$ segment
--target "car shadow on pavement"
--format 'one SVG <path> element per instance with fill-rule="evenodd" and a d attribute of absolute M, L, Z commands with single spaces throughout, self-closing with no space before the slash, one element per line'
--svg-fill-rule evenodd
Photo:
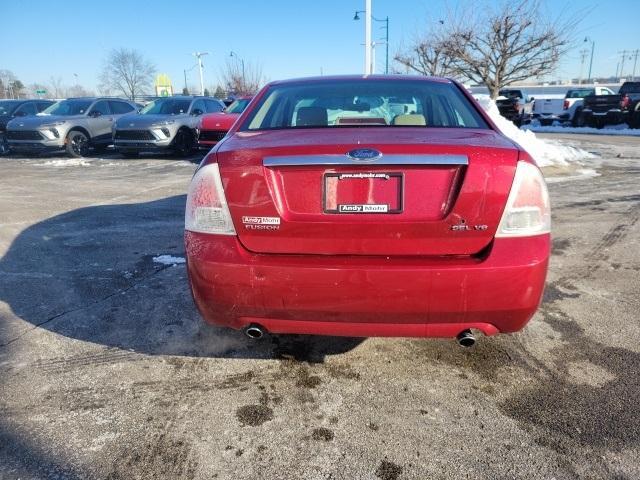
<path fill-rule="evenodd" d="M 204 324 L 193 304 L 188 285 L 185 264 L 165 265 L 154 262 L 154 257 L 161 255 L 183 256 L 183 214 L 186 195 L 181 195 L 144 203 L 92 206 L 71 211 L 34 224 L 20 233 L 0 261 L 0 301 L 7 303 L 15 315 L 30 324 L 25 326 L 16 318 L 5 321 L 0 346 L 18 342 L 36 326 L 71 338 L 151 355 L 172 355 L 247 358 L 292 358 L 313 362 L 322 362 L 327 355 L 345 352 L 357 346 L 364 339 L 305 336 L 288 336 L 268 337 L 255 341 L 234 330 L 212 327 Z"/>

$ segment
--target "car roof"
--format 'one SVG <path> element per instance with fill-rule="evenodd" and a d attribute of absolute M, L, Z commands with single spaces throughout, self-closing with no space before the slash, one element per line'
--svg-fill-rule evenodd
<path fill-rule="evenodd" d="M 352 81 L 356 80 L 377 81 L 391 80 L 400 82 L 409 81 L 421 81 L 433 83 L 453 83 L 451 79 L 440 77 L 431 77 L 415 75 L 344 75 L 322 76 L 302 77 L 283 80 L 277 80 L 269 83 L 269 85 L 280 85 L 304 83 L 329 83 L 339 81 Z"/>
<path fill-rule="evenodd" d="M 54 100 L 48 99 L 42 99 L 34 98 L 36 99 L 31 98 L 33 99 L 0 99 L 0 101 L 5 102 L 16 103 L 16 104 L 20 103 L 33 102 L 39 102 L 37 101 L 44 102 L 55 102 Z"/>

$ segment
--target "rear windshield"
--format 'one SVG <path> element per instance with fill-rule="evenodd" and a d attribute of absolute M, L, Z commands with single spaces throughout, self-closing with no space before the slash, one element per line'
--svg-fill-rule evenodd
<path fill-rule="evenodd" d="M 372 126 L 405 127 L 489 128 L 477 110 L 454 84 L 403 80 L 363 80 L 338 81 L 273 85 L 250 113 L 240 130 L 257 130 L 311 128 L 368 127 Z"/>
<path fill-rule="evenodd" d="M 640 93 L 640 82 L 625 82 L 621 87 L 619 91 L 620 94 L 633 93 Z"/>
<path fill-rule="evenodd" d="M 500 90 L 498 95 L 503 96 L 509 98 L 523 98 L 523 93 L 519 90 Z"/>
<path fill-rule="evenodd" d="M 596 94 L 594 89 L 580 89 L 578 90 L 569 90 L 566 95 L 566 98 L 584 98 L 588 96 Z"/>

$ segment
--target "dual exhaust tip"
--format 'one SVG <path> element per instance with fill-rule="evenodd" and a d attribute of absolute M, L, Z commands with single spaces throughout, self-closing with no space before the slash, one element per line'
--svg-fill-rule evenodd
<path fill-rule="evenodd" d="M 458 344 L 463 347 L 469 348 L 475 345 L 476 339 L 474 335 L 471 331 L 467 329 L 458 334 L 457 339 Z M 267 333 L 264 328 L 257 324 L 252 324 L 243 329 L 246 336 L 254 340 L 260 339 Z"/>

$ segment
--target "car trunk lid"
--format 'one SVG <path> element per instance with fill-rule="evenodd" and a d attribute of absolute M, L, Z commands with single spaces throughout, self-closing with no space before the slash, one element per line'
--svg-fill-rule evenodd
<path fill-rule="evenodd" d="M 492 130 L 366 127 L 245 132 L 236 133 L 218 148 L 217 157 L 230 210 L 241 243 L 251 252 L 279 254 L 372 255 L 472 255 L 481 251 L 492 241 L 509 192 L 517 160 L 517 148 L 509 141 Z M 381 153 L 380 158 L 352 158 L 377 152 Z"/>

